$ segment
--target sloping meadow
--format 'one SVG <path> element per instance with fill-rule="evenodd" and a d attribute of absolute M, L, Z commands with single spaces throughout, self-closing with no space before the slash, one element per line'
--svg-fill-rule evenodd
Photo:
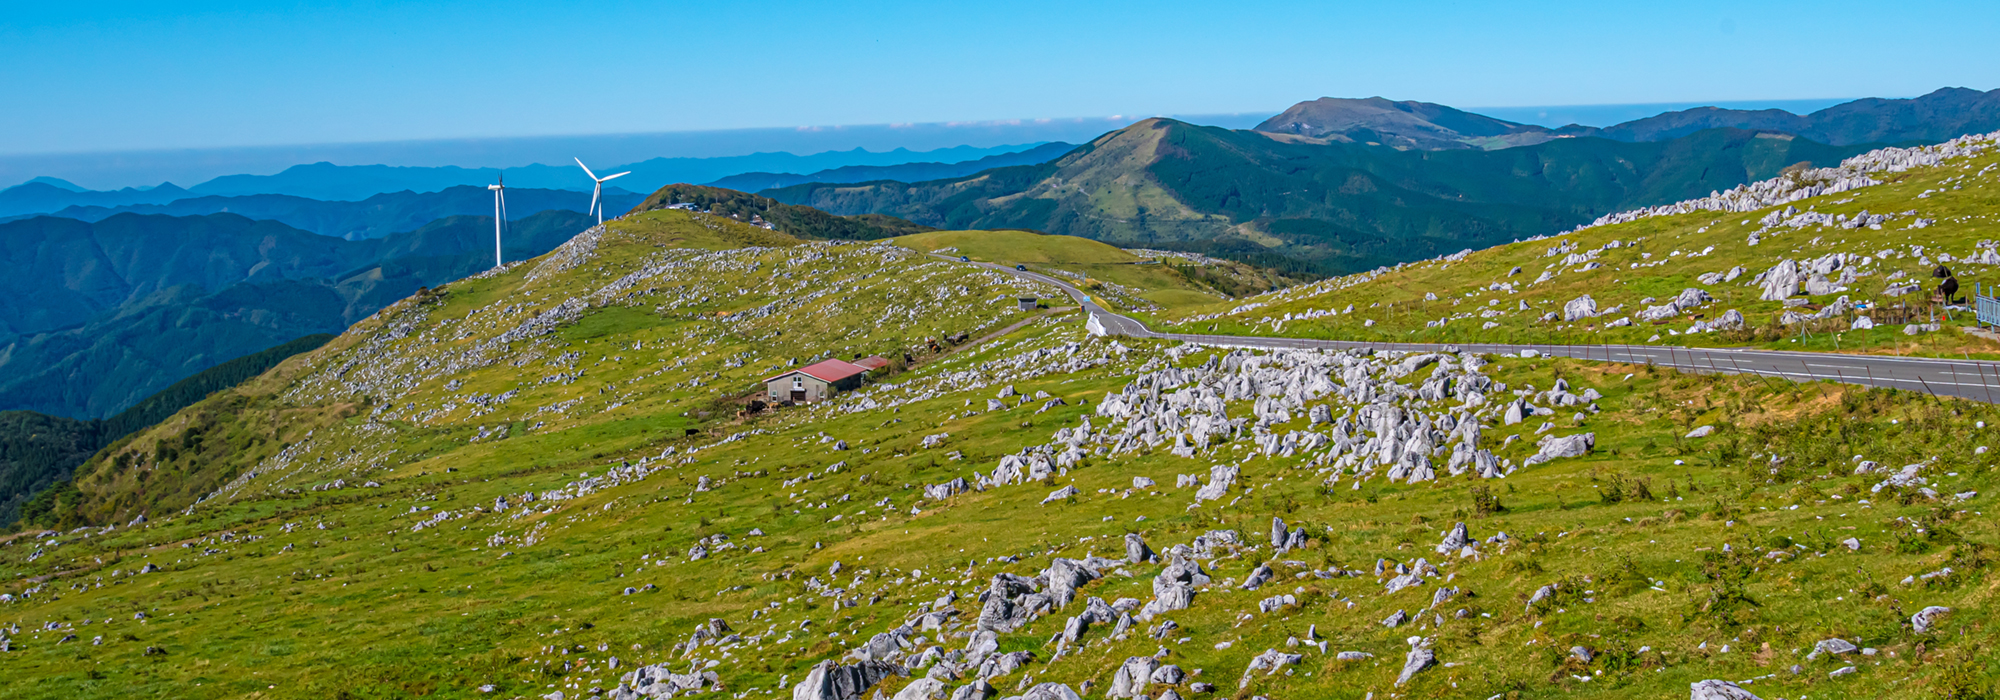
<path fill-rule="evenodd" d="M 1305 697 L 1676 696 L 1695 682 L 1729 681 L 1765 696 L 1926 697 L 1987 682 L 1993 528 L 1980 512 L 1993 482 L 1986 406 L 1846 387 L 1703 376 L 1539 357 L 1249 352 L 1092 337 L 1061 316 L 817 405 L 736 422 L 717 405 L 798 354 L 862 351 L 1018 318 L 1010 278 L 881 246 L 815 245 L 716 252 L 665 250 L 615 236 L 583 237 L 546 258 L 395 306 L 335 343 L 130 444 L 126 472 L 147 472 L 155 446 L 203 422 L 274 433 L 209 466 L 227 480 L 191 505 L 162 501 L 147 522 L 17 538 L 0 547 L 9 579 L 0 670 L 14 696 L 507 697 L 1073 697 Z M 159 478 L 107 472 L 96 488 Z"/>

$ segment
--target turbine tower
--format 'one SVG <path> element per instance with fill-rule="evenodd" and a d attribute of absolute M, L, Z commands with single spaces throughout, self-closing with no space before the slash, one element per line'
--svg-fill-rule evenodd
<path fill-rule="evenodd" d="M 590 213 L 594 213 L 597 217 L 597 222 L 601 226 L 603 222 L 603 214 L 601 200 L 602 187 L 604 182 L 629 174 L 630 171 L 622 172 L 599 178 L 586 166 L 581 162 L 580 158 L 575 158 L 578 164 L 595 183 L 594 187 Z"/>
<path fill-rule="evenodd" d="M 495 242 L 496 268 L 501 267 L 504 263 L 501 250 L 501 243 L 502 227 L 505 221 L 504 189 L 504 174 L 499 179 L 499 184 L 489 185 L 488 189 L 493 191 L 495 195 Z"/>

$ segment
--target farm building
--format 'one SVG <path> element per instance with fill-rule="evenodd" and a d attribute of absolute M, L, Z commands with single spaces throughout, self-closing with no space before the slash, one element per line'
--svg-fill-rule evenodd
<path fill-rule="evenodd" d="M 852 362 L 830 359 L 788 371 L 764 380 L 770 400 L 775 403 L 808 403 L 824 400 L 843 390 L 852 390 L 860 385 L 862 376 L 874 369 L 888 365 L 888 360 L 878 357 L 871 357 Z"/>

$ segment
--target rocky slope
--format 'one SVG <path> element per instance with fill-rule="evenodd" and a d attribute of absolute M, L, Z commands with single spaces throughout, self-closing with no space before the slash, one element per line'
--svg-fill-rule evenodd
<path fill-rule="evenodd" d="M 1936 146 L 1882 149 L 1847 159 L 1836 167 L 1805 169 L 1687 201 L 1607 215 L 1572 231 L 1301 286 L 1182 319 L 1181 327 L 1245 333 L 1356 339 L 1731 345 L 1752 344 L 1776 348 L 1945 354 L 2000 352 L 2000 345 L 1941 327 L 1975 325 L 1970 313 L 1932 301 L 1940 264 L 1957 276 L 1964 298 L 1975 284 L 1992 284 L 1999 260 L 1994 212 L 2000 211 L 2000 132 L 1959 138 Z"/>
<path fill-rule="evenodd" d="M 1012 299 L 1054 291 L 889 244 L 791 241 L 723 217 L 663 209 L 644 224 L 589 231 L 543 257 L 396 303 L 329 344 L 106 450 L 76 477 L 84 525 L 0 543 L 0 674 L 21 697 L 268 696 L 956 698 L 1503 696 L 1710 697 L 1837 695 L 1902 698 L 1989 690 L 1993 661 L 1976 647 L 1995 619 L 1984 585 L 1999 531 L 1979 514 L 1996 477 L 1984 434 L 1997 409 L 1843 386 L 1807 387 L 1528 357 L 1241 351 L 1092 337 L 1073 316 L 1038 319 L 993 342 L 926 364 L 927 340 L 1026 321 Z M 818 358 L 907 352 L 915 362 L 825 404 L 739 414 L 756 380 Z"/>

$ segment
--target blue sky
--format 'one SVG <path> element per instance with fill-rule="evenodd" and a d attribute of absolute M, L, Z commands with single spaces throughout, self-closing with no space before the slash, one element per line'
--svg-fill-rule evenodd
<path fill-rule="evenodd" d="M 1776 100 L 1920 94 L 1942 86 L 1999 88 L 2000 3 L 1984 2 L 1435 2 L 851 2 L 483 2 L 134 2 L 10 3 L 0 29 L 0 154 L 122 150 L 1058 117 L 1271 111 L 1322 95 L 1426 100 L 1464 107 Z"/>

